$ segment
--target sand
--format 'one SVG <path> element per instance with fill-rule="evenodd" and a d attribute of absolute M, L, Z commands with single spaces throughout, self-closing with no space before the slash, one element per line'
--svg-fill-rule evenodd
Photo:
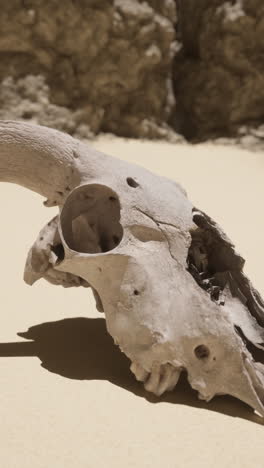
<path fill-rule="evenodd" d="M 1 468 L 93 468 L 97 467 L 150 468 L 259 467 L 263 466 L 264 423 L 244 404 L 229 397 L 219 397 L 208 404 L 198 401 L 195 394 L 183 381 L 175 391 L 159 400 L 148 396 L 128 371 L 128 362 L 105 333 L 103 315 L 96 313 L 92 297 L 87 289 L 68 289 L 52 286 L 42 281 L 30 288 L 23 283 L 23 269 L 27 252 L 42 226 L 57 212 L 43 207 L 41 197 L 15 185 L 0 184 L 1 214 L 1 315 L 0 338 L 0 406 L 1 421 L 0 450 Z M 245 269 L 257 288 L 264 294 L 264 281 L 261 273 L 263 257 L 262 241 L 264 232 L 263 209 L 264 184 L 264 155 L 230 147 L 207 145 L 193 146 L 123 140 L 107 136 L 92 143 L 98 148 L 106 152 L 146 167 L 155 172 L 176 179 L 186 188 L 193 203 L 217 220 L 236 244 L 239 251 L 247 260 Z M 36 341 L 28 341 L 16 334 L 36 325 L 26 336 Z"/>

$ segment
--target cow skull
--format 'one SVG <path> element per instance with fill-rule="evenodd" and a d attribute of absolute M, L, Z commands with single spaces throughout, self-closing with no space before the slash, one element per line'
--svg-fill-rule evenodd
<path fill-rule="evenodd" d="M 244 260 L 234 251 L 234 246 L 213 220 L 192 206 L 183 189 L 175 182 L 153 174 L 142 168 L 100 153 L 67 135 L 44 127 L 16 122 L 4 121 L 0 123 L 0 170 L 1 180 L 20 184 L 47 197 L 46 206 L 59 206 L 59 214 L 40 233 L 28 256 L 24 279 L 30 285 L 42 277 L 54 284 L 91 287 L 95 296 L 98 310 L 105 313 L 107 329 L 116 343 L 131 361 L 131 369 L 137 380 L 144 382 L 145 389 L 159 396 L 174 389 L 182 370 L 187 373 L 189 383 L 198 393 L 200 398 L 208 401 L 216 395 L 229 394 L 241 399 L 264 417 L 264 365 L 254 360 L 255 350 L 264 348 L 264 303 L 243 272 Z"/>

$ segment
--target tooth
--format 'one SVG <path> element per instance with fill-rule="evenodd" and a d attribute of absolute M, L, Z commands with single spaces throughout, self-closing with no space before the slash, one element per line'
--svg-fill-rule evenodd
<path fill-rule="evenodd" d="M 158 390 L 160 379 L 160 371 L 156 369 L 152 371 L 149 377 L 144 386 L 146 390 L 155 394 L 158 396 Z"/>
<path fill-rule="evenodd" d="M 169 364 L 165 366 L 165 370 L 160 382 L 160 384 L 158 390 L 158 396 L 162 395 L 164 392 L 168 391 L 172 391 L 175 387 L 178 381 L 181 372 L 180 369 L 173 368 L 170 364 Z"/>
<path fill-rule="evenodd" d="M 130 369 L 135 376 L 138 381 L 145 382 L 149 374 L 143 367 L 138 364 L 134 362 L 133 362 L 130 367 Z"/>

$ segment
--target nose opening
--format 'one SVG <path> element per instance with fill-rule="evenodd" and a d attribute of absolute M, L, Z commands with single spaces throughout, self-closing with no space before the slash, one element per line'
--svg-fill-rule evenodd
<path fill-rule="evenodd" d="M 118 195 L 110 188 L 104 185 L 98 184 L 90 184 L 79 187 L 72 192 L 66 201 L 61 214 L 61 227 L 64 240 L 69 248 L 77 252 L 93 254 L 109 252 L 117 247 L 120 243 L 123 237 L 123 229 L 120 220 L 120 213 L 121 209 Z"/>

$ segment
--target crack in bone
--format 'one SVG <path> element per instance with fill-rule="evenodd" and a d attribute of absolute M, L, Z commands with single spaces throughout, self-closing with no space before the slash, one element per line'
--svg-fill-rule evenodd
<path fill-rule="evenodd" d="M 135 209 L 148 218 L 154 222 L 158 229 L 162 234 L 167 243 L 170 254 L 173 259 L 179 264 L 179 260 L 175 257 L 171 249 L 170 240 L 165 230 L 161 229 L 161 226 L 159 225 L 166 225 L 172 227 L 178 232 L 179 232 L 178 228 L 175 225 L 158 220 L 157 220 L 147 213 L 145 212 L 141 209 L 137 207 L 134 207 Z"/>
<path fill-rule="evenodd" d="M 133 208 L 140 212 L 144 215 L 152 220 L 156 225 L 160 224 L 169 226 L 175 228 L 180 234 L 181 232 L 178 227 L 177 228 L 174 224 L 170 223 L 160 220 L 158 220 L 153 217 L 149 214 L 142 210 L 141 208 L 134 206 Z"/>

